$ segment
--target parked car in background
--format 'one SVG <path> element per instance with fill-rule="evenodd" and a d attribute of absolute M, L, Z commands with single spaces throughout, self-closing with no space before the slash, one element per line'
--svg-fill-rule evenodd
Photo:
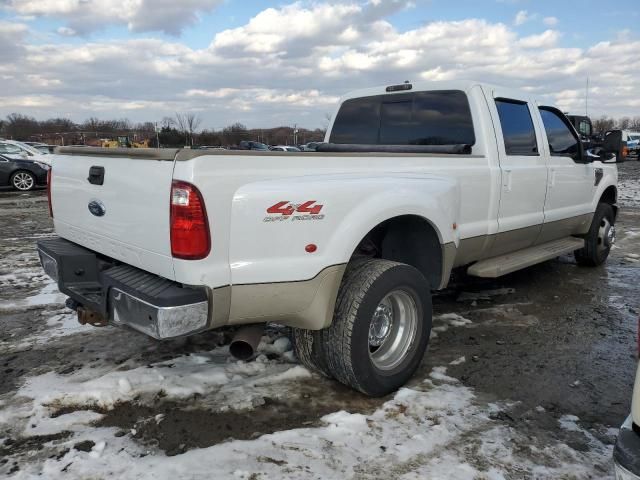
<path fill-rule="evenodd" d="M 54 149 L 55 149 L 56 145 L 51 145 L 40 142 L 21 142 L 32 147 L 41 152 L 46 154 L 51 153 L 53 153 Z"/>
<path fill-rule="evenodd" d="M 47 164 L 50 164 L 50 159 L 47 158 L 49 154 L 39 150 L 30 145 L 22 142 L 11 140 L 2 140 L 0 143 L 0 155 L 3 155 L 8 158 L 30 160 L 36 161 Z"/>
<path fill-rule="evenodd" d="M 617 480 L 640 480 L 640 369 L 637 370 L 636 375 L 632 401 L 631 413 L 620 429 L 614 450 L 614 462 Z"/>
<path fill-rule="evenodd" d="M 317 146 L 323 142 L 309 142 L 309 143 L 301 145 L 300 146 L 301 151 L 316 151 Z"/>
<path fill-rule="evenodd" d="M 31 160 L 19 159 L 14 159 L 0 154 L 0 187 L 10 186 L 19 191 L 29 191 L 39 185 L 43 186 L 47 184 L 47 177 L 49 165 L 39 162 Z"/>
<path fill-rule="evenodd" d="M 270 150 L 273 151 L 296 152 L 301 152 L 301 149 L 297 147 L 293 146 L 276 145 L 278 146 L 274 146 L 270 147 Z"/>
<path fill-rule="evenodd" d="M 265 151 L 269 151 L 269 147 L 265 144 L 260 142 L 252 141 L 241 141 L 239 144 L 239 149 L 244 150 Z"/>
<path fill-rule="evenodd" d="M 623 130 L 623 141 L 626 141 L 627 146 L 629 154 L 637 157 L 640 153 L 640 132 L 629 131 L 627 130 Z"/>

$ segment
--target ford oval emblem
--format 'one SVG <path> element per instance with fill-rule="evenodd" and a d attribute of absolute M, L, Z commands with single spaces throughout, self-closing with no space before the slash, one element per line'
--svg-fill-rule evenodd
<path fill-rule="evenodd" d="M 106 212 L 106 209 L 103 203 L 98 200 L 93 200 L 88 204 L 88 208 L 91 214 L 95 216 L 100 217 L 104 216 Z"/>

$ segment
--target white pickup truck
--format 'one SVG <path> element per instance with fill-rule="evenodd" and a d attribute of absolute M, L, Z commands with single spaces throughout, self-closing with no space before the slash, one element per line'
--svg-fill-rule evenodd
<path fill-rule="evenodd" d="M 302 363 L 368 395 L 383 395 L 406 382 L 422 360 L 431 331 L 431 291 L 446 288 L 453 267 L 464 267 L 471 276 L 496 277 L 573 251 L 578 264 L 594 266 L 604 262 L 615 239 L 617 169 L 613 153 L 585 153 L 577 133 L 560 110 L 537 102 L 526 93 L 477 83 L 449 82 L 384 86 L 360 91 L 344 96 L 317 153 L 148 149 L 58 148 L 49 184 L 51 210 L 58 238 L 38 242 L 43 267 L 58 283 L 83 323 L 126 325 L 159 339 L 191 334 L 228 325 L 252 325 L 274 322 L 291 326 L 295 350 Z M 610 152 L 620 147 L 609 137 Z"/>

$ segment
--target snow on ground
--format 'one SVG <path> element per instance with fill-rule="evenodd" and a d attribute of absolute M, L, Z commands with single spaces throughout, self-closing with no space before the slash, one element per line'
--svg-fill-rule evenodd
<path fill-rule="evenodd" d="M 13 476 L 17 479 L 58 478 L 64 470 L 64 478 L 192 479 L 201 478 L 231 478 L 249 479 L 264 478 L 323 478 L 480 479 L 531 478 L 590 478 L 594 465 L 607 465 L 611 450 L 581 428 L 576 417 L 561 418 L 562 425 L 573 433 L 587 435 L 592 449 L 580 453 L 561 443 L 539 444 L 527 434 L 492 420 L 507 405 L 479 403 L 473 391 L 447 375 L 445 366 L 431 371 L 430 378 L 413 388 L 403 388 L 369 415 L 339 411 L 322 417 L 322 426 L 281 431 L 248 441 L 232 441 L 170 457 L 152 448 L 140 446 L 129 435 L 115 437 L 115 429 L 91 427 L 100 414 L 88 412 L 76 412 L 55 418 L 43 432 L 53 433 L 56 428 L 74 431 L 73 436 L 57 442 L 70 450 L 58 458 L 48 458 L 40 464 L 25 465 Z M 55 384 L 32 382 L 20 393 L 34 396 L 41 405 L 56 397 L 79 403 L 108 387 L 117 391 L 116 395 L 129 395 L 110 377 L 90 381 L 93 393 L 88 396 L 78 389 L 62 396 L 63 385 L 54 392 L 47 390 Z M 287 367 L 295 373 L 273 381 L 273 385 L 294 380 L 304 370 L 300 367 Z M 89 452 L 74 450 L 73 445 L 89 438 L 94 444 Z M 202 377 L 202 386 L 207 385 L 213 377 L 208 374 Z M 238 367 L 244 376 L 250 367 L 246 364 Z M 234 381 L 221 375 L 214 382 Z M 206 358 L 191 363 L 196 366 L 206 363 Z M 175 393 L 184 394 L 184 384 Z M 139 375 L 128 375 L 129 382 Z"/>
<path fill-rule="evenodd" d="M 0 303 L 0 313 L 21 310 L 53 304 L 63 304 L 67 297 L 66 295 L 60 293 L 56 283 L 50 280 L 43 282 L 45 284 L 38 293 L 28 296 L 25 298 L 12 301 L 7 301 Z"/>
<path fill-rule="evenodd" d="M 635 179 L 627 179 L 618 182 L 618 198 L 620 206 L 625 207 L 640 207 L 640 183 Z"/>
<path fill-rule="evenodd" d="M 104 363 L 84 366 L 70 373 L 49 372 L 29 377 L 15 392 L 0 397 L 0 431 L 22 439 L 52 436 L 43 446 L 60 454 L 21 456 L 20 469 L 11 476 L 17 479 L 49 478 L 90 479 L 116 478 L 139 479 L 184 479 L 216 478 L 261 479 L 336 478 L 463 479 L 550 478 L 593 478 L 594 467 L 604 479 L 610 464 L 611 449 L 581 427 L 578 417 L 563 416 L 559 426 L 572 434 L 587 437 L 590 449 L 578 452 L 557 439 L 533 439 L 523 424 L 520 429 L 497 420 L 503 411 L 508 412 L 512 405 L 486 402 L 448 373 L 445 366 L 432 368 L 427 377 L 410 388 L 403 388 L 369 414 L 339 411 L 321 417 L 319 426 L 278 431 L 252 440 L 233 440 L 173 456 L 135 437 L 136 431 L 123 432 L 118 428 L 97 425 L 110 410 L 126 402 L 153 407 L 158 401 L 180 401 L 186 409 L 204 405 L 211 411 L 257 411 L 265 397 L 286 400 L 292 391 L 300 388 L 300 382 L 319 380 L 295 362 L 288 337 L 264 335 L 256 361 L 241 362 L 230 359 L 227 346 L 144 365 L 131 360 L 118 364 Z M 41 314 L 47 317 L 45 330 L 22 340 L 28 344 L 44 344 L 89 329 L 92 335 L 102 335 L 102 331 L 76 325 L 74 317 L 54 300 Z M 473 322 L 461 314 L 449 313 L 434 316 L 434 332 L 473 327 Z M 50 284 L 46 284 L 33 297 L 49 303 Z M 81 442 L 90 442 L 87 449 L 74 448 Z M 161 413 L 151 420 L 161 422 L 165 419 Z M 463 363 L 466 357 L 459 357 L 452 365 Z M 4 441 L 0 432 L 0 448 Z"/>

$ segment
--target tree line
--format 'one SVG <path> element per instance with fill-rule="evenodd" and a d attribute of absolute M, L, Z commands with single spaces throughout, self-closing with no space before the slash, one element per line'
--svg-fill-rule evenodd
<path fill-rule="evenodd" d="M 66 118 L 52 118 L 44 120 L 13 112 L 4 119 L 0 119 L 0 138 L 4 138 L 25 141 L 37 141 L 54 145 L 96 144 L 101 139 L 114 139 L 119 136 L 126 136 L 137 142 L 146 141 L 151 146 L 173 147 L 196 146 L 236 146 L 243 140 L 252 140 L 272 145 L 276 144 L 291 145 L 323 140 L 326 129 L 319 128 L 312 130 L 301 128 L 294 132 L 294 127 L 284 126 L 269 128 L 256 128 L 250 129 L 240 123 L 235 123 L 219 130 L 211 129 L 200 129 L 202 121 L 198 115 L 191 113 L 177 113 L 172 117 L 165 117 L 159 122 L 144 122 L 134 123 L 127 119 L 101 119 L 92 117 L 80 123 L 76 123 Z M 601 116 L 592 120 L 595 132 L 604 132 L 615 128 L 640 131 L 640 116 L 615 118 L 607 116 Z"/>
<path fill-rule="evenodd" d="M 125 136 L 136 142 L 146 141 L 151 147 L 218 146 L 236 146 L 243 140 L 259 141 L 268 144 L 292 145 L 296 142 L 300 144 L 312 141 L 323 141 L 325 130 L 318 128 L 313 130 L 301 128 L 296 130 L 289 126 L 250 129 L 238 122 L 218 130 L 212 129 L 201 129 L 202 120 L 198 115 L 191 113 L 177 113 L 172 117 L 165 117 L 159 122 L 141 122 L 135 123 L 126 118 L 105 120 L 92 117 L 78 124 L 66 118 L 53 118 L 42 120 L 18 113 L 13 113 L 0 120 L 0 138 L 24 141 L 37 141 L 53 145 L 96 145 L 102 140 Z"/>

